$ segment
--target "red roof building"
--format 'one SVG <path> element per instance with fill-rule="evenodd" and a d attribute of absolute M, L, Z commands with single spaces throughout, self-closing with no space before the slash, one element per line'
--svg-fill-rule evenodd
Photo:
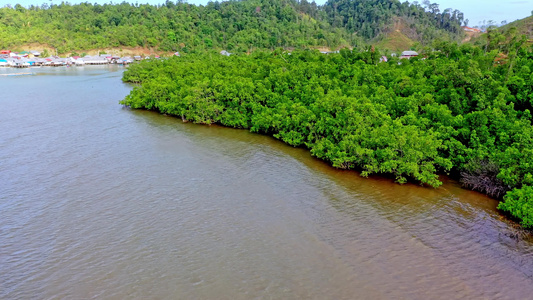
<path fill-rule="evenodd" d="M 469 32 L 483 32 L 480 29 L 476 28 L 469 27 L 465 26 L 462 26 L 463 30 Z"/>
<path fill-rule="evenodd" d="M 9 50 L 0 50 L 0 54 L 9 54 L 12 52 Z"/>

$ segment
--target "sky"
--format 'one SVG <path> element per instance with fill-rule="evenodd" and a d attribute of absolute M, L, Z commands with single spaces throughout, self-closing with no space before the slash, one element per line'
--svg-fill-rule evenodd
<path fill-rule="evenodd" d="M 469 26 L 477 26 L 481 25 L 483 21 L 493 20 L 497 25 L 504 21 L 511 22 L 515 20 L 527 17 L 532 14 L 533 6 L 533 0 L 440 0 L 429 0 L 433 3 L 438 3 L 441 11 L 447 8 L 458 9 L 464 13 L 465 19 L 469 19 Z M 13 6 L 18 3 L 24 6 L 35 5 L 41 6 L 44 3 L 49 3 L 59 4 L 62 0 L 0 0 L 0 8 L 9 3 Z M 82 2 L 97 3 L 101 4 L 108 3 L 122 3 L 123 0 L 72 0 L 64 2 L 75 4 Z M 162 4 L 166 0 L 126 0 L 127 2 L 143 4 Z M 205 5 L 209 0 L 186 0 L 184 1 L 193 4 L 201 4 Z M 318 5 L 324 4 L 327 0 L 315 0 Z M 417 1 L 422 4 L 422 0 Z"/>

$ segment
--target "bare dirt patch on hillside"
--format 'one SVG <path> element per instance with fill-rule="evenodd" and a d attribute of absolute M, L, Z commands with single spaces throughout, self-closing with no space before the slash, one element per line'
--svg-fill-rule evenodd
<path fill-rule="evenodd" d="M 160 51 L 150 48 L 146 48 L 138 46 L 136 47 L 114 47 L 91 49 L 84 49 L 76 50 L 65 53 L 57 53 L 56 49 L 47 44 L 34 43 L 30 43 L 14 47 L 9 50 L 16 51 L 28 51 L 32 50 L 41 52 L 47 51 L 51 55 L 70 56 L 68 55 L 75 54 L 79 55 L 83 54 L 92 55 L 90 56 L 98 55 L 102 53 L 115 55 L 122 56 L 133 56 L 137 55 L 144 56 L 151 56 L 155 55 L 168 56 L 174 54 L 170 52 Z"/>
<path fill-rule="evenodd" d="M 477 37 L 481 36 L 482 33 L 480 32 L 471 32 L 465 31 L 465 37 L 462 41 L 463 43 L 468 42 L 473 39 L 477 38 Z"/>

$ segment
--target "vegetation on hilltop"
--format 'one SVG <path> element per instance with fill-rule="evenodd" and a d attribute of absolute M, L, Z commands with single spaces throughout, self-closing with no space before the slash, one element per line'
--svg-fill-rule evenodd
<path fill-rule="evenodd" d="M 66 3 L 25 7 L 18 5 L 0 8 L 0 47 L 14 47 L 33 43 L 48 44 L 60 53 L 90 49 L 117 47 L 144 47 L 164 51 L 178 51 L 187 52 L 213 49 L 225 49 L 231 52 L 249 52 L 256 49 L 327 47 L 333 49 L 341 47 L 361 47 L 365 42 L 380 40 L 393 26 L 393 18 L 401 18 L 407 25 L 407 36 L 425 45 L 436 39 L 459 39 L 462 33 L 459 26 L 463 15 L 457 11 L 446 10 L 441 13 L 434 5 L 422 6 L 396 0 L 331 0 L 323 6 L 319 6 L 314 2 L 290 0 L 244 0 L 240 1 L 209 2 L 206 6 L 198 6 L 179 1 L 166 1 L 164 5 L 131 4 L 124 2 L 120 4 L 92 4 L 87 2 L 76 5 Z"/>
<path fill-rule="evenodd" d="M 464 20 L 464 14 L 458 10 L 446 9 L 441 13 L 438 4 L 432 4 L 428 1 L 424 1 L 424 7 L 415 1 L 412 5 L 407 1 L 403 2 L 392 0 L 368 0 L 364 1 L 352 0 L 329 0 L 324 7 L 328 17 L 329 22 L 336 27 L 343 27 L 352 32 L 356 32 L 363 37 L 367 39 L 372 39 L 389 30 L 394 26 L 394 19 L 399 17 L 408 24 L 410 37 L 421 42 L 426 42 L 438 39 L 449 38 L 454 35 L 462 35 L 462 30 L 461 25 Z"/>
<path fill-rule="evenodd" d="M 533 44 L 533 16 L 530 16 L 499 27 L 494 25 L 487 26 L 484 33 L 476 34 L 469 42 L 481 47 L 484 47 L 488 50 L 499 48 L 503 48 L 510 44 L 510 39 L 518 37 L 523 38 L 530 44 Z"/>
<path fill-rule="evenodd" d="M 525 18 L 512 22 L 501 27 L 502 30 L 506 31 L 512 28 L 516 28 L 518 33 L 521 34 L 526 35 L 529 39 L 533 39 L 533 16 L 530 16 Z"/>

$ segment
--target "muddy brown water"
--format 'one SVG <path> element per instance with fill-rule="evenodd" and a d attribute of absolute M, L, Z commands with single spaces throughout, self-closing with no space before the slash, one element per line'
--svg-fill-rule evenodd
<path fill-rule="evenodd" d="M 355 172 L 337 170 L 311 157 L 306 150 L 293 148 L 269 137 L 233 129 L 184 123 L 178 119 L 149 112 L 126 109 L 117 103 L 133 88 L 121 82 L 122 68 L 105 66 L 76 68 L 30 69 L 32 75 L 0 76 L 0 299 L 427 299 L 531 299 L 533 292 L 533 245 L 530 239 L 517 240 L 511 237 L 512 227 L 497 213 L 495 201 L 477 193 L 461 189 L 456 182 L 448 180 L 438 189 L 424 188 L 414 184 L 400 185 L 381 177 L 362 178 Z M 11 69 L 0 69 L 0 74 L 17 73 Z"/>

